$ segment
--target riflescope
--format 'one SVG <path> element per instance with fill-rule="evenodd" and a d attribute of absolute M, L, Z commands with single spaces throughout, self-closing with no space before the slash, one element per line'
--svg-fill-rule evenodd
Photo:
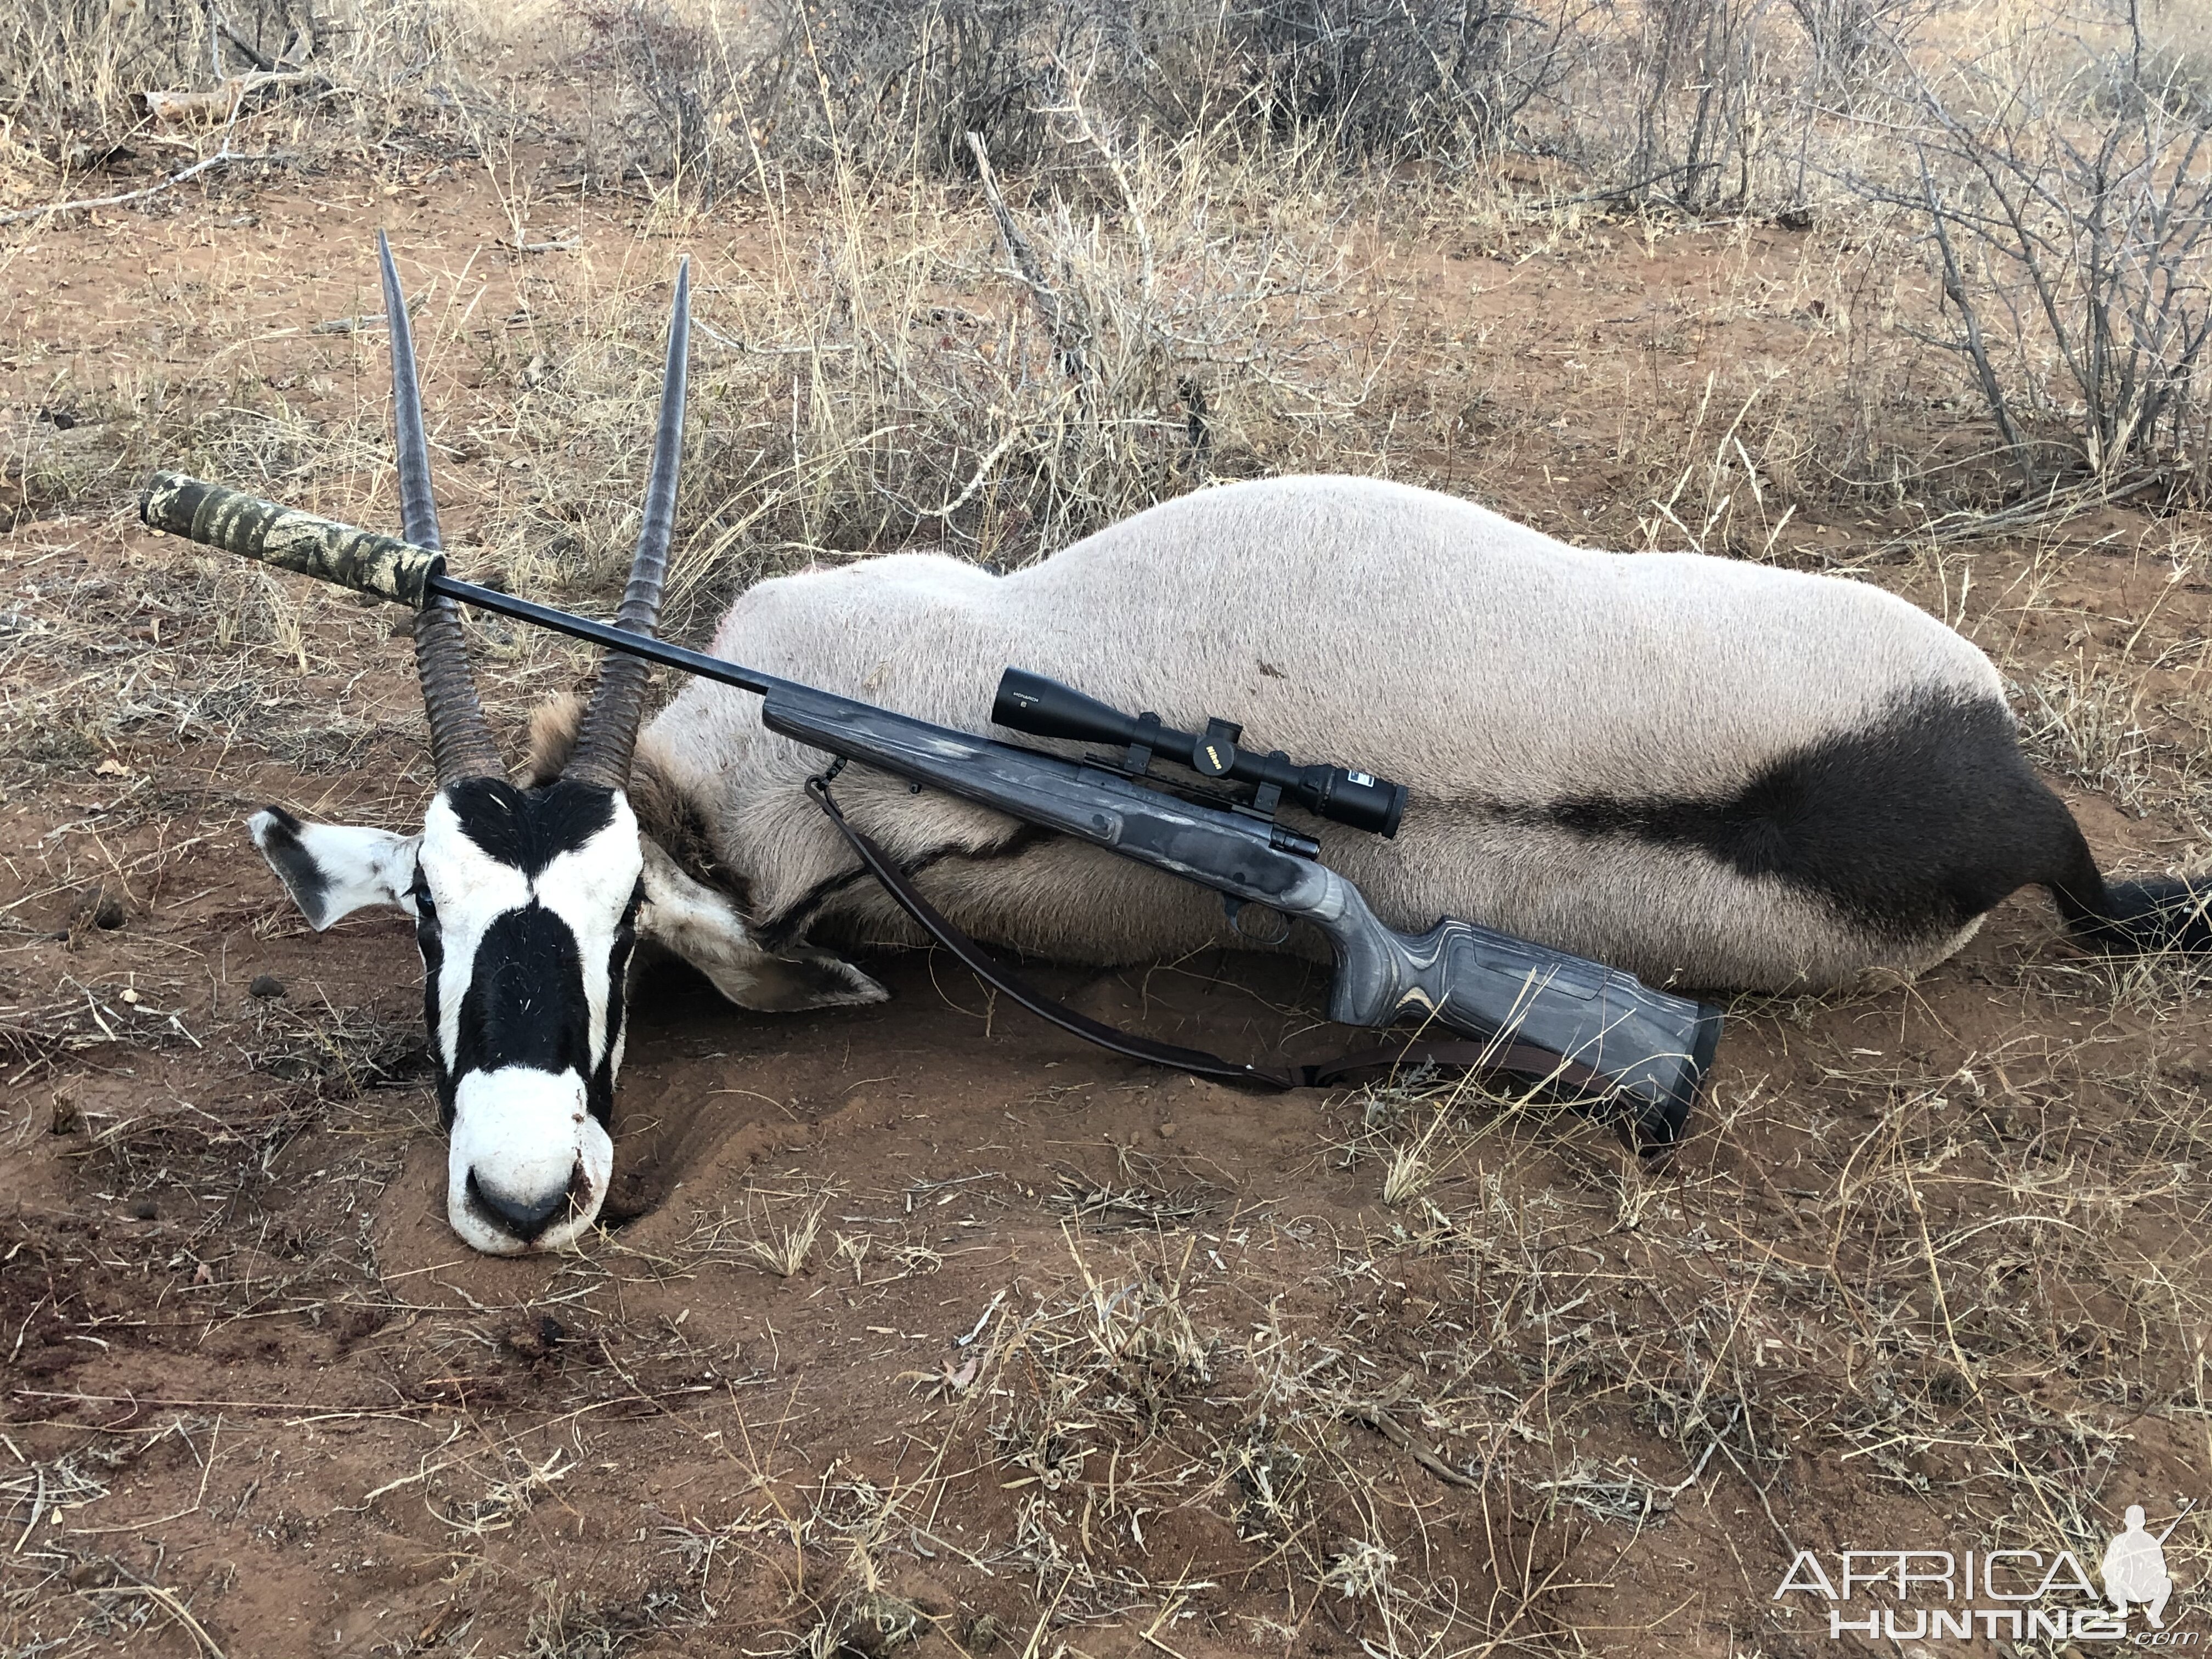
<path fill-rule="evenodd" d="M 1211 718 L 1202 735 L 1169 729 L 1150 711 L 1133 717 L 1052 678 L 1011 667 L 1002 676 L 991 715 L 994 723 L 1038 737 L 1128 745 L 1133 763 L 1125 769 L 1140 774 L 1154 752 L 1206 776 L 1252 785 L 1256 791 L 1254 806 L 1270 816 L 1277 799 L 1286 798 L 1319 817 L 1389 837 L 1396 834 L 1407 795 L 1406 787 L 1370 775 L 1324 764 L 1297 766 L 1281 750 L 1263 754 L 1237 747 L 1242 727 Z"/>

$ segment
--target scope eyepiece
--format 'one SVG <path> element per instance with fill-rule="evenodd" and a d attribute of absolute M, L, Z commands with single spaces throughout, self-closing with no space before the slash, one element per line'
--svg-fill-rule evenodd
<path fill-rule="evenodd" d="M 1217 721 L 1204 737 L 1159 726 L 1154 717 L 1133 717 L 1058 681 L 1011 667 L 1003 674 L 991 714 L 993 722 L 1036 737 L 1125 745 L 1141 744 L 1208 777 L 1222 777 L 1261 787 L 1272 786 L 1316 816 L 1389 837 L 1396 834 L 1407 796 L 1405 787 L 1367 774 L 1324 764 L 1297 767 L 1279 752 L 1262 754 L 1237 747 Z"/>

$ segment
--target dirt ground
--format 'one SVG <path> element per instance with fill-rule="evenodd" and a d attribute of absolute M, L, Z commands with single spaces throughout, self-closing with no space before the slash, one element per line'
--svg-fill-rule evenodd
<path fill-rule="evenodd" d="M 738 1013 L 679 969 L 645 982 L 618 1099 L 612 1224 L 582 1252 L 541 1261 L 475 1258 L 449 1232 L 409 926 L 371 915 L 311 934 L 244 838 L 243 817 L 269 801 L 331 820 L 406 825 L 428 791 L 416 693 L 388 613 L 224 568 L 135 525 L 126 410 L 190 405 L 250 455 L 264 420 L 211 387 L 253 383 L 301 426 L 359 434 L 356 480 L 322 507 L 385 514 L 380 330 L 332 325 L 374 311 L 372 232 L 386 224 L 410 268 L 466 274 L 476 299 L 425 388 L 483 437 L 441 475 L 454 541 L 489 509 L 535 260 L 664 267 L 647 205 L 611 197 L 562 204 L 557 252 L 518 254 L 501 196 L 477 173 L 336 174 L 179 191 L 172 207 L 15 228 L 0 258 L 0 371 L 17 517 L 0 544 L 0 1652 L 224 1655 L 1002 1654 L 1024 1655 L 1811 1654 L 1832 1650 L 1826 1601 L 1775 1593 L 1801 1551 L 2017 1548 L 2095 1562 L 2133 1501 L 2160 1527 L 2212 1489 L 2206 1345 L 2207 1044 L 2191 964 L 2098 963 L 2060 940 L 2041 895 L 2015 897 L 1960 957 L 1911 987 L 1735 1006 L 1709 1105 L 1672 1161 L 1639 1164 L 1604 1124 L 1431 1079 L 1394 1089 L 1263 1098 L 1143 1069 L 1046 1031 L 937 958 L 872 963 L 896 993 L 882 1008 L 781 1019 Z M 1820 333 L 1810 234 L 1740 227 L 1474 246 L 1447 225 L 1378 242 L 1362 281 L 1402 341 L 1375 407 L 1421 434 L 1395 469 L 1620 546 L 1662 495 L 1620 434 L 1693 422 L 1708 374 Z M 2201 519 L 2106 513 L 1996 538 L 1890 549 L 1908 514 L 1801 513 L 1773 556 L 1859 570 L 1963 625 L 2021 683 L 2023 715 L 2108 868 L 2202 865 L 2208 586 Z M 1230 959 L 1050 980 L 1091 1011 L 1231 1052 L 1328 1048 L 1316 975 Z M 506 729 L 586 665 L 564 647 L 481 630 L 482 669 Z M 709 278 L 766 269 L 758 228 L 738 209 L 688 228 Z M 2203 1628 L 2208 1532 L 2191 1514 L 2167 1540 L 2176 1632 Z M 33 461 L 100 474 L 71 501 L 39 498 Z"/>

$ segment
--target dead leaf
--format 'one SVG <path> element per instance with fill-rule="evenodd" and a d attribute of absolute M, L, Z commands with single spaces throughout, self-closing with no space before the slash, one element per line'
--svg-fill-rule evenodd
<path fill-rule="evenodd" d="M 956 1370 L 949 1361 L 945 1362 L 938 1375 L 932 1379 L 933 1388 L 942 1390 L 945 1398 L 955 1396 L 974 1382 L 978 1371 L 980 1361 L 976 1357 L 971 1357 Z"/>

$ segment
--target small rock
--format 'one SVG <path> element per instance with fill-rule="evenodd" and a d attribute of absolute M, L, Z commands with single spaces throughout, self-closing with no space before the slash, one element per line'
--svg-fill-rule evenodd
<path fill-rule="evenodd" d="M 283 997 L 287 988 L 281 980 L 271 975 L 261 974 L 252 979 L 248 988 L 249 994 L 258 999 L 273 999 Z"/>
<path fill-rule="evenodd" d="M 1177 1133 L 1176 1126 L 1172 1122 L 1160 1124 L 1158 1132 L 1160 1137 L 1164 1139 L 1172 1139 Z"/>
<path fill-rule="evenodd" d="M 131 1218 L 141 1221 L 153 1221 L 158 1218 L 157 1206 L 151 1200 L 140 1200 L 130 1204 L 128 1212 Z"/>
<path fill-rule="evenodd" d="M 417 613 L 413 611 L 404 611 L 391 623 L 390 637 L 411 637 L 415 632 Z"/>
<path fill-rule="evenodd" d="M 566 1328 L 549 1315 L 510 1330 L 502 1339 L 502 1345 L 516 1355 L 533 1361 L 550 1357 L 569 1334 Z"/>

